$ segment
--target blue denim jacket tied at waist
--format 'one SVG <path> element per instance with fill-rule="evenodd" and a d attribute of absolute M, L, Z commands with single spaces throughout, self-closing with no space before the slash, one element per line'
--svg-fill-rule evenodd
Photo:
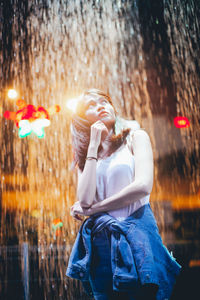
<path fill-rule="evenodd" d="M 89 293 L 91 290 L 89 283 L 91 257 L 92 253 L 92 237 L 106 227 L 111 233 L 111 262 L 113 278 L 113 289 L 117 291 L 126 291 L 131 290 L 136 286 L 150 283 L 158 285 L 157 300 L 169 299 L 177 276 L 179 274 L 181 267 L 170 254 L 162 242 L 155 219 L 149 204 L 146 204 L 123 221 L 119 221 L 106 213 L 98 213 L 85 220 L 79 231 L 70 256 L 66 274 L 67 276 L 81 280 Z"/>

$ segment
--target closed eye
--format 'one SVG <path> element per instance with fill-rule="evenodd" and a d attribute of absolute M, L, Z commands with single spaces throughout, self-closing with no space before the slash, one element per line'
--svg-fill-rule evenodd
<path fill-rule="evenodd" d="M 91 102 L 90 100 L 86 107 L 87 108 L 92 107 L 90 106 L 95 106 L 96 104 L 96 102 L 91 100 Z"/>
<path fill-rule="evenodd" d="M 108 102 L 105 98 L 101 98 L 100 101 L 102 103 L 108 103 Z"/>

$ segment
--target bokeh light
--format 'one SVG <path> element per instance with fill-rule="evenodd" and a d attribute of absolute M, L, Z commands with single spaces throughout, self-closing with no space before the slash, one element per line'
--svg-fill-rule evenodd
<path fill-rule="evenodd" d="M 67 109 L 71 111 L 73 113 L 77 112 L 76 111 L 77 106 L 80 99 L 81 98 L 73 98 L 68 100 L 67 99 L 66 105 Z"/>
<path fill-rule="evenodd" d="M 16 90 L 14 89 L 9 89 L 8 92 L 8 97 L 11 99 L 16 99 L 18 96 L 18 94 Z"/>
<path fill-rule="evenodd" d="M 183 117 L 179 116 L 174 118 L 174 123 L 177 128 L 188 128 L 190 125 L 190 123 L 187 117 Z"/>

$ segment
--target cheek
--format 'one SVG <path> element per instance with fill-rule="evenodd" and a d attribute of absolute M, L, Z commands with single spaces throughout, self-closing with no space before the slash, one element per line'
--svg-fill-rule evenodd
<path fill-rule="evenodd" d="M 95 122 L 96 120 L 96 116 L 93 112 L 89 111 L 85 113 L 85 116 L 87 120 L 91 122 Z"/>
<path fill-rule="evenodd" d="M 113 113 L 114 114 L 115 114 L 114 109 L 112 105 L 108 104 L 108 107 L 109 111 Z"/>
<path fill-rule="evenodd" d="M 110 111 L 114 118 L 116 117 L 115 114 L 115 110 L 114 112 L 113 106 L 110 110 Z"/>

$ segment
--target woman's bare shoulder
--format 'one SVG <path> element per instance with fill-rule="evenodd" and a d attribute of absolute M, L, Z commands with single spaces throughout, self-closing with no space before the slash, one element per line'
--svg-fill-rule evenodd
<path fill-rule="evenodd" d="M 129 128 L 132 130 L 130 131 L 135 131 L 139 129 L 140 129 L 140 124 L 135 120 L 124 120 L 125 127 Z"/>
<path fill-rule="evenodd" d="M 147 132 L 144 128 L 140 128 L 138 129 L 133 132 L 134 136 L 142 137 L 145 138 L 149 138 L 149 136 Z"/>
<path fill-rule="evenodd" d="M 127 139 L 127 143 L 129 148 L 134 156 L 135 153 L 135 149 L 136 145 L 145 145 L 150 144 L 150 138 L 147 132 L 144 128 L 138 128 L 134 130 L 131 129 L 129 136 Z"/>

